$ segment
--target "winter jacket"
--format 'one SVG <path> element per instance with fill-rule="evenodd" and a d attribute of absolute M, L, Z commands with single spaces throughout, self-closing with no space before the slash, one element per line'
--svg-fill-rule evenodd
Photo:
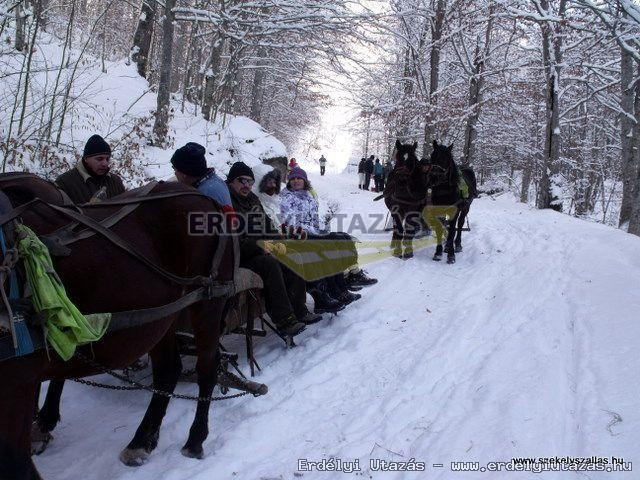
<path fill-rule="evenodd" d="M 364 167 L 364 173 L 372 174 L 374 169 L 373 162 L 371 159 L 367 159 L 365 162 Z"/>
<path fill-rule="evenodd" d="M 80 160 L 74 168 L 62 174 L 55 180 L 55 184 L 68 195 L 75 204 L 80 204 L 88 202 L 100 189 L 104 187 L 106 193 L 105 197 L 110 198 L 125 192 L 125 188 L 120 177 L 112 173 L 108 173 L 104 175 L 100 176 L 91 175 Z"/>
<path fill-rule="evenodd" d="M 362 158 L 358 165 L 358 173 L 365 173 L 365 167 L 366 159 Z"/>
<path fill-rule="evenodd" d="M 373 172 L 375 176 L 382 176 L 384 172 L 384 168 L 381 163 L 380 164 L 379 162 L 374 165 L 374 169 Z"/>
<path fill-rule="evenodd" d="M 325 166 L 327 162 L 326 158 L 323 156 L 321 156 L 319 160 L 319 165 L 321 166 Z"/>
<path fill-rule="evenodd" d="M 287 226 L 301 227 L 310 234 L 317 235 L 320 233 L 320 228 L 319 215 L 318 211 L 319 207 L 317 199 L 307 190 L 300 190 L 294 191 L 287 188 L 282 191 L 280 195 L 281 201 L 280 209 L 281 213 L 281 218 Z"/>
<path fill-rule="evenodd" d="M 212 167 L 205 176 L 196 182 L 193 186 L 199 191 L 205 195 L 217 201 L 222 206 L 231 206 L 232 202 L 227 184 L 216 174 L 214 169 Z"/>
<path fill-rule="evenodd" d="M 257 196 L 251 191 L 247 197 L 243 197 L 231 190 L 230 193 L 233 207 L 238 214 L 245 220 L 245 224 L 239 233 L 240 255 L 241 261 L 246 261 L 258 255 L 264 254 L 264 250 L 256 242 L 262 239 L 281 239 L 282 237 L 270 220 Z"/>

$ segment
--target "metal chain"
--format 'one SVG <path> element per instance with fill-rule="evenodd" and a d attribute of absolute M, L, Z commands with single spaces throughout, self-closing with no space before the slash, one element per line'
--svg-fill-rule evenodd
<path fill-rule="evenodd" d="M 168 392 L 154 388 L 154 387 L 142 384 L 126 376 L 119 374 L 112 370 L 105 367 L 77 351 L 75 355 L 90 366 L 97 369 L 102 372 L 131 385 L 129 386 L 116 386 L 101 384 L 97 382 L 75 378 L 71 379 L 75 382 L 91 386 L 115 390 L 144 390 L 170 399 L 175 398 L 200 402 L 209 402 L 237 398 L 248 394 L 250 392 L 244 392 L 237 394 L 225 396 L 211 397 L 202 397 Z"/>

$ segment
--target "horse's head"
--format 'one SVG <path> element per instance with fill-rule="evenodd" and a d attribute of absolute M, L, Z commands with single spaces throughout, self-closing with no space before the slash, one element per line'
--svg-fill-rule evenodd
<path fill-rule="evenodd" d="M 400 140 L 396 140 L 395 148 L 394 153 L 394 158 L 396 167 L 405 167 L 410 171 L 414 169 L 418 163 L 418 159 L 415 153 L 418 145 L 416 141 L 412 144 L 402 144 Z"/>
<path fill-rule="evenodd" d="M 452 177 L 457 176 L 457 168 L 456 170 L 452 154 L 453 144 L 446 146 L 434 140 L 433 143 L 433 150 L 430 159 L 424 168 L 426 170 L 430 179 L 429 183 L 434 184 L 454 183 L 458 180 Z"/>

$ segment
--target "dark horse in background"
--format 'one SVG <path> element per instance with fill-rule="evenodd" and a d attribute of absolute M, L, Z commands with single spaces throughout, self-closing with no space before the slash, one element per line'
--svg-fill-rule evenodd
<path fill-rule="evenodd" d="M 219 236 L 189 236 L 187 225 L 189 212 L 221 212 L 220 207 L 211 200 L 178 183 L 160 183 L 151 190 L 150 196 L 177 195 L 144 202 L 114 225 L 111 230 L 154 264 L 176 276 L 205 278 L 210 276 L 215 253 L 221 248 L 222 257 L 214 279 L 223 282 L 232 282 L 235 265 L 233 241 L 223 242 Z M 118 312 L 156 307 L 176 301 L 197 287 L 180 285 L 157 272 L 98 234 L 72 243 L 70 255 L 54 257 L 54 266 L 70 298 L 83 313 Z M 28 480 L 41 478 L 31 459 L 31 434 L 37 386 L 42 381 L 81 377 L 99 372 L 76 356 L 65 362 L 52 352 L 49 359 L 46 350 L 37 350 L 30 355 L 0 360 L 0 479 Z M 174 332 L 177 313 L 155 321 L 107 333 L 101 340 L 77 349 L 82 355 L 109 369 L 126 367 L 146 352 L 151 354 L 154 388 L 173 393 L 181 370 L 181 363 Z M 191 305 L 187 310 L 193 327 L 198 355 L 197 366 L 199 397 L 210 397 L 216 382 L 219 359 L 218 341 L 220 333 L 221 316 L 226 298 L 214 297 Z M 62 195 L 54 185 L 33 175 L 3 173 L 0 177 L 0 199 L 13 208 L 37 198 L 52 205 L 63 205 Z M 122 454 L 131 465 L 141 464 L 157 445 L 160 426 L 170 399 L 154 394 L 145 415 L 132 440 Z M 41 202 L 35 202 L 20 214 L 21 222 L 41 236 L 50 234 L 72 223 L 66 215 Z M 202 458 L 202 445 L 208 434 L 209 401 L 200 401 L 183 452 L 186 456 Z M 106 203 L 94 209 L 91 215 L 98 220 L 107 217 L 121 208 Z"/>
<path fill-rule="evenodd" d="M 417 142 L 411 145 L 403 144 L 397 139 L 393 156 L 394 160 L 394 168 L 390 173 L 383 194 L 386 205 L 390 212 L 393 222 L 393 232 L 391 246 L 395 257 L 407 259 L 413 257 L 413 239 L 416 233 L 421 227 L 421 221 L 422 211 L 426 203 L 427 186 L 421 166 L 415 153 L 417 146 Z"/>
<path fill-rule="evenodd" d="M 453 160 L 452 151 L 453 145 L 445 146 L 434 140 L 432 153 L 429 161 L 425 166 L 427 184 L 431 191 L 431 204 L 436 207 L 446 207 L 451 206 L 455 207 L 455 213 L 448 215 L 448 219 L 444 219 L 444 224 L 448 230 L 445 245 L 443 250 L 442 240 L 444 231 L 443 225 L 439 221 L 433 222 L 436 231 L 437 245 L 433 260 L 440 261 L 444 250 L 447 255 L 447 263 L 455 263 L 455 252 L 462 252 L 462 230 L 472 202 L 476 194 L 476 179 L 473 170 L 467 166 L 460 170 Z M 461 179 L 465 181 L 469 192 L 468 198 L 463 198 L 460 186 Z"/>

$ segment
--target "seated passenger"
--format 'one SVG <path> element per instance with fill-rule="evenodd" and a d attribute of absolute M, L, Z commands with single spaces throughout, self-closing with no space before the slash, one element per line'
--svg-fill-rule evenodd
<path fill-rule="evenodd" d="M 110 171 L 111 149 L 108 143 L 99 135 L 92 135 L 86 143 L 81 160 L 73 168 L 56 178 L 55 184 L 68 195 L 74 204 L 99 201 L 113 197 L 124 192 L 125 188 L 120 177 Z"/>
<path fill-rule="evenodd" d="M 190 142 L 176 150 L 171 159 L 171 163 L 175 172 L 178 182 L 191 186 L 197 189 L 205 195 L 217 201 L 222 206 L 224 211 L 228 212 L 233 210 L 229 190 L 225 182 L 215 173 L 215 168 L 208 168 L 205 156 L 206 150 L 202 145 L 194 142 Z"/>
<path fill-rule="evenodd" d="M 287 227 L 302 228 L 307 234 L 307 238 L 314 240 L 322 240 L 327 242 L 327 250 L 345 250 L 344 243 L 351 254 L 343 258 L 344 266 L 351 269 L 346 279 L 342 272 L 338 274 L 326 274 L 322 280 L 311 283 L 309 292 L 322 310 L 326 304 L 330 304 L 336 300 L 343 306 L 361 298 L 360 295 L 349 292 L 349 287 L 360 285 L 369 285 L 377 282 L 377 280 L 369 278 L 357 266 L 357 252 L 352 236 L 342 232 L 325 232 L 320 229 L 318 202 L 313 193 L 305 171 L 296 166 L 289 174 L 287 186 L 280 195 L 281 203 L 281 218 Z M 336 241 L 341 243 L 334 247 Z M 327 265 L 326 271 L 331 271 Z"/>
<path fill-rule="evenodd" d="M 250 190 L 255 181 L 252 169 L 242 162 L 236 162 L 231 168 L 227 177 L 232 203 L 236 213 L 247 218 L 252 213 L 252 222 L 245 222 L 245 228 L 239 233 L 240 253 L 240 265 L 257 273 L 263 280 L 267 312 L 282 334 L 294 336 L 303 330 L 306 324 L 314 323 L 322 318 L 317 315 L 311 314 L 306 307 L 306 293 L 304 280 L 290 270 L 269 253 L 277 251 L 283 254 L 287 247 L 280 241 L 284 239 L 272 224 L 257 196 Z M 258 245 L 257 240 L 265 240 L 265 251 Z"/>

